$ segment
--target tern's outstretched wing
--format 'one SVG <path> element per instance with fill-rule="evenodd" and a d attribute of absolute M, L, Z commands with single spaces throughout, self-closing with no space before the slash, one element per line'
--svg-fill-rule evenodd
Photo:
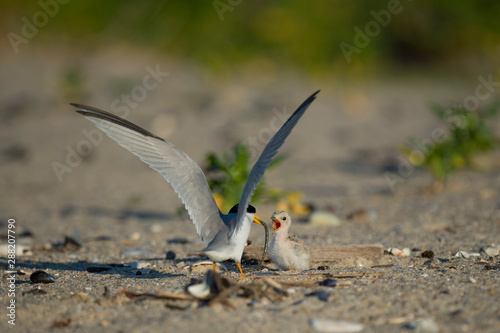
<path fill-rule="evenodd" d="M 203 173 L 199 166 L 188 155 L 171 143 L 128 121 L 110 113 L 88 106 L 72 103 L 72 105 L 82 110 L 76 110 L 82 114 L 110 137 L 123 147 L 136 155 L 153 169 L 159 172 L 172 186 L 184 204 L 203 242 L 209 244 L 220 230 L 227 228 L 220 217 L 220 212 L 216 204 Z"/>
<path fill-rule="evenodd" d="M 315 99 L 320 90 L 318 90 L 302 103 L 299 107 L 271 139 L 265 148 L 251 171 L 248 179 L 246 183 L 239 203 L 238 212 L 236 223 L 231 225 L 229 236 L 230 238 L 234 232 L 240 228 L 243 223 L 245 213 L 248 205 L 254 192 L 265 172 L 280 148 L 300 118 Z"/>

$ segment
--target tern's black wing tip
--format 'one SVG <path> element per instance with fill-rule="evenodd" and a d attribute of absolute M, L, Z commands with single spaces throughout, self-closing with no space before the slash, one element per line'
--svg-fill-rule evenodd
<path fill-rule="evenodd" d="M 317 95 L 321 90 L 318 90 L 315 92 L 306 99 L 301 105 L 298 109 L 300 109 L 304 107 L 309 105 L 316 99 Z"/>
<path fill-rule="evenodd" d="M 109 112 L 93 107 L 81 104 L 73 103 L 69 104 L 79 109 L 75 111 L 87 117 L 89 117 L 103 120 L 117 125 L 123 127 L 127 128 L 141 134 L 145 136 L 154 138 L 162 141 L 166 141 L 164 139 L 135 124 L 127 120 Z"/>
<path fill-rule="evenodd" d="M 308 99 L 308 100 L 312 100 L 316 99 L 316 98 L 318 94 L 321 90 L 320 88 L 319 90 L 318 90 L 311 95 Z"/>
<path fill-rule="evenodd" d="M 95 111 L 103 111 L 83 104 L 75 103 L 68 103 L 72 106 L 78 109 L 76 112 L 82 113 L 82 111 L 94 110 Z"/>

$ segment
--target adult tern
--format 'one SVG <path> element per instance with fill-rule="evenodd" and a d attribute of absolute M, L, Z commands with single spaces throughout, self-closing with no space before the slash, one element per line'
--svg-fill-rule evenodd
<path fill-rule="evenodd" d="M 266 246 L 267 244 L 267 226 L 256 214 L 255 208 L 249 204 L 252 196 L 265 171 L 292 130 L 311 103 L 315 100 L 318 90 L 303 102 L 271 139 L 266 146 L 250 173 L 239 202 L 228 214 L 223 214 L 219 209 L 214 199 L 202 170 L 188 155 L 171 143 L 156 135 L 128 121 L 108 112 L 89 106 L 72 103 L 70 104 L 78 108 L 77 112 L 83 115 L 117 143 L 137 156 L 152 168 L 160 173 L 172 186 L 182 201 L 202 240 L 207 246 L 201 252 L 214 262 L 214 271 L 216 262 L 232 259 L 236 262 L 242 278 L 246 278 L 241 268 L 241 257 L 248 238 L 252 222 L 263 225 L 266 229 Z"/>
<path fill-rule="evenodd" d="M 269 255 L 272 261 L 282 270 L 290 269 L 299 270 L 310 269 L 310 250 L 306 243 L 294 235 L 289 234 L 289 230 L 291 223 L 291 219 L 288 213 L 279 209 L 272 215 L 273 227 L 273 236 L 269 250 Z"/>

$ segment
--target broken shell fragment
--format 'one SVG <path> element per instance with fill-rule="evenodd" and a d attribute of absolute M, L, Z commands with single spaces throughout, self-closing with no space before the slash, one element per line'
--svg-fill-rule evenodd
<path fill-rule="evenodd" d="M 212 270 L 208 270 L 202 282 L 196 281 L 193 282 L 186 287 L 186 291 L 193 296 L 198 299 L 205 300 L 210 298 L 218 294 L 225 288 L 229 286 L 229 282 L 225 279 L 221 279 L 217 273 Z"/>
<path fill-rule="evenodd" d="M 411 252 L 412 251 L 408 248 L 403 248 L 403 250 L 401 250 L 397 248 L 390 248 L 386 251 L 389 253 L 395 256 L 399 256 L 401 257 L 406 256 L 410 256 Z"/>
<path fill-rule="evenodd" d="M 463 251 L 460 251 L 455 254 L 455 257 L 464 258 L 470 258 L 471 255 L 467 252 Z"/>
<path fill-rule="evenodd" d="M 496 245 L 497 246 L 493 246 L 485 248 L 483 247 L 480 252 L 482 252 L 486 254 L 491 257 L 494 257 L 499 255 L 500 253 L 500 246 Z"/>
<path fill-rule="evenodd" d="M 188 292 L 190 294 L 196 298 L 201 299 L 206 299 L 210 294 L 210 286 L 204 282 L 199 283 L 190 285 L 188 285 L 186 289 Z"/>

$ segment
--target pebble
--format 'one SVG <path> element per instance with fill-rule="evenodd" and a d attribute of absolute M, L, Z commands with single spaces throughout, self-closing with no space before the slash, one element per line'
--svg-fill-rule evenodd
<path fill-rule="evenodd" d="M 166 259 L 169 260 L 174 260 L 176 257 L 176 253 L 173 251 L 167 251 L 166 254 Z"/>
<path fill-rule="evenodd" d="M 319 285 L 323 286 L 334 287 L 338 285 L 338 281 L 334 279 L 327 279 L 320 282 Z"/>
<path fill-rule="evenodd" d="M 500 253 L 500 246 L 496 245 L 497 246 L 493 246 L 485 248 L 481 248 L 481 252 L 483 252 L 489 256 L 492 257 L 498 256 Z"/>
<path fill-rule="evenodd" d="M 331 213 L 323 211 L 317 211 L 313 213 L 312 213 L 310 217 L 309 218 L 309 222 L 311 225 L 320 226 L 337 226 L 341 225 L 341 220 L 335 215 Z"/>
<path fill-rule="evenodd" d="M 327 302 L 330 295 L 328 292 L 324 291 L 316 291 L 316 293 L 315 293 L 319 300 L 326 302 Z"/>
<path fill-rule="evenodd" d="M 141 234 L 138 232 L 134 232 L 134 233 L 130 235 L 129 240 L 133 241 L 137 241 L 141 238 Z"/>
<path fill-rule="evenodd" d="M 153 233 L 160 233 L 162 230 L 162 225 L 158 224 L 155 224 L 150 227 L 150 231 Z"/>
<path fill-rule="evenodd" d="M 41 270 L 38 270 L 36 271 L 30 275 L 30 280 L 34 283 L 44 283 L 46 284 L 55 282 L 55 278 L 51 275 Z"/>
<path fill-rule="evenodd" d="M 405 328 L 413 330 L 417 333 L 437 333 L 439 332 L 439 328 L 435 321 L 431 318 L 426 318 L 408 324 L 404 326 Z"/>
<path fill-rule="evenodd" d="M 434 258 L 434 252 L 429 250 L 425 250 L 427 251 L 423 251 L 421 255 L 422 257 L 432 259 Z"/>
<path fill-rule="evenodd" d="M 321 332 L 339 333 L 341 332 L 345 333 L 358 332 L 362 331 L 364 328 L 363 324 L 358 323 L 354 323 L 342 321 L 338 321 L 329 319 L 310 319 L 309 323 L 316 331 Z"/>
<path fill-rule="evenodd" d="M 20 233 L 19 233 L 18 237 L 21 238 L 33 238 L 34 236 L 34 234 L 29 230 L 25 230 Z"/>
<path fill-rule="evenodd" d="M 68 247 L 78 249 L 83 246 L 81 244 L 76 238 L 70 236 L 65 236 L 63 247 Z"/>
<path fill-rule="evenodd" d="M 319 290 L 321 291 L 314 291 L 305 295 L 306 296 L 315 296 L 322 301 L 327 302 L 330 295 L 328 292 Z"/>
<path fill-rule="evenodd" d="M 355 211 L 354 211 L 346 215 L 346 219 L 351 221 L 358 222 L 364 222 L 373 220 L 377 218 L 377 212 L 373 210 L 360 209 Z"/>
<path fill-rule="evenodd" d="M 317 270 L 328 270 L 331 268 L 328 266 L 319 266 L 318 265 Z"/>
<path fill-rule="evenodd" d="M 249 259 L 245 261 L 245 264 L 254 266 L 259 264 L 259 260 L 255 259 Z"/>

